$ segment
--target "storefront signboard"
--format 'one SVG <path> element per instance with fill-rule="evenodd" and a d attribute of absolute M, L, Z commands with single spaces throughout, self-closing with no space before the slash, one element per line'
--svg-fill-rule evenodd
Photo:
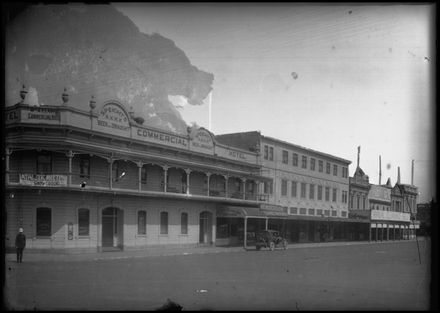
<path fill-rule="evenodd" d="M 193 151 L 214 155 L 214 143 L 211 135 L 208 131 L 203 128 L 199 128 L 197 129 L 193 128 L 190 132 L 189 137 L 190 135 L 190 150 Z"/>
<path fill-rule="evenodd" d="M 48 187 L 52 187 L 67 186 L 67 175 L 53 175 L 31 174 L 20 174 L 19 179 L 21 185 L 36 186 Z"/>
<path fill-rule="evenodd" d="M 188 149 L 188 139 L 180 136 L 174 135 L 159 131 L 146 128 L 133 127 L 133 138 L 136 139 L 147 142 L 155 143 L 169 146 L 182 149 Z"/>
<path fill-rule="evenodd" d="M 397 212 L 391 211 L 375 210 L 371 210 L 371 219 L 374 220 L 379 220 L 400 221 L 405 221 L 409 222 L 410 220 L 410 214 L 408 213 Z"/>

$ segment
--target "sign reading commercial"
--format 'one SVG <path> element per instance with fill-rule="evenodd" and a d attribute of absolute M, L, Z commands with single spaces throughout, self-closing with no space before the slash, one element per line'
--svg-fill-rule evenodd
<path fill-rule="evenodd" d="M 145 128 L 134 127 L 133 137 L 140 140 L 162 144 L 179 148 L 183 148 L 188 149 L 188 139 L 174 135 L 169 134 Z"/>
<path fill-rule="evenodd" d="M 129 120 L 128 116 L 122 108 L 122 107 L 115 103 L 107 103 L 100 109 L 98 117 L 97 124 L 100 127 L 115 130 L 124 133 L 129 134 L 130 129 Z"/>
<path fill-rule="evenodd" d="M 20 174 L 19 179 L 20 184 L 23 185 L 33 186 L 52 187 L 67 186 L 67 175 L 53 175 L 31 174 Z"/>

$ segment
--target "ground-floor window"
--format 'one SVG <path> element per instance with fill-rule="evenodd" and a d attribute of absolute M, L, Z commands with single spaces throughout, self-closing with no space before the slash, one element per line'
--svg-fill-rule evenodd
<path fill-rule="evenodd" d="M 181 213 L 181 234 L 188 234 L 188 213 Z"/>
<path fill-rule="evenodd" d="M 78 235 L 81 236 L 89 236 L 90 215 L 89 210 L 89 209 L 82 208 L 78 210 Z"/>
<path fill-rule="evenodd" d="M 168 234 L 168 212 L 161 212 L 160 215 L 160 234 Z"/>
<path fill-rule="evenodd" d="M 141 235 L 146 235 L 146 211 L 141 210 L 143 211 L 138 211 L 138 234 Z"/>
<path fill-rule="evenodd" d="M 36 215 L 36 235 L 39 236 L 51 236 L 51 227 L 52 221 L 51 208 L 39 207 L 41 208 L 37 208 Z"/>

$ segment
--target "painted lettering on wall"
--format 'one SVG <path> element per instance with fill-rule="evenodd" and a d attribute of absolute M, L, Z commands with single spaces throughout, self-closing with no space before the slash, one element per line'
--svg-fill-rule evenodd
<path fill-rule="evenodd" d="M 99 112 L 98 121 L 97 121 L 99 126 L 127 131 L 130 129 L 129 123 L 129 119 L 125 112 L 117 105 L 112 103 L 106 103 L 103 107 Z"/>
<path fill-rule="evenodd" d="M 193 147 L 199 149 L 203 149 L 213 151 L 214 147 L 214 145 L 210 134 L 206 131 L 202 129 L 198 129 L 192 134 L 191 139 L 191 147 Z"/>
<path fill-rule="evenodd" d="M 228 154 L 230 157 L 246 160 L 246 157 L 244 153 L 234 151 L 230 150 L 229 150 Z"/>
<path fill-rule="evenodd" d="M 51 187 L 62 186 L 67 186 L 67 175 L 53 175 L 33 174 L 20 174 L 19 179 L 20 184 L 24 185 L 35 186 Z"/>
<path fill-rule="evenodd" d="M 18 110 L 14 110 L 12 111 L 6 112 L 6 121 L 9 122 L 17 121 L 19 118 L 19 114 Z"/>
<path fill-rule="evenodd" d="M 147 139 L 147 141 L 151 141 L 175 146 L 187 148 L 188 147 L 188 143 L 186 139 L 171 135 L 166 134 L 151 130 L 138 128 L 136 134 L 138 136 L 143 138 L 143 140 Z"/>
<path fill-rule="evenodd" d="M 58 110 L 52 108 L 38 107 L 31 107 L 29 108 L 30 112 L 27 113 L 26 118 L 30 120 L 60 120 L 60 115 Z"/>

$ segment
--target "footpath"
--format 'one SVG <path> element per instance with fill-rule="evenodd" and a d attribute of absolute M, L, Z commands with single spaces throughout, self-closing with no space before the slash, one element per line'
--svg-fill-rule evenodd
<path fill-rule="evenodd" d="M 170 247 L 162 246 L 156 247 L 146 247 L 145 249 L 101 252 L 73 253 L 64 253 L 48 251 L 49 252 L 36 252 L 28 249 L 24 249 L 23 262 L 60 262 L 64 261 L 68 262 L 77 261 L 96 261 L 122 259 L 143 258 L 150 257 L 200 254 L 237 252 L 242 252 L 248 250 L 256 250 L 252 245 L 245 249 L 241 246 L 231 247 L 207 246 L 191 246 L 182 247 L 176 246 Z M 299 243 L 289 244 L 287 249 L 293 249 L 326 247 L 354 245 L 377 244 L 390 244 L 402 242 L 411 242 L 416 240 L 414 238 L 410 240 L 392 241 L 371 241 L 373 242 L 363 241 L 335 242 L 303 243 Z M 14 252 L 5 254 L 6 262 L 16 262 L 16 256 Z M 423 238 L 418 238 L 419 241 L 426 240 Z"/>

